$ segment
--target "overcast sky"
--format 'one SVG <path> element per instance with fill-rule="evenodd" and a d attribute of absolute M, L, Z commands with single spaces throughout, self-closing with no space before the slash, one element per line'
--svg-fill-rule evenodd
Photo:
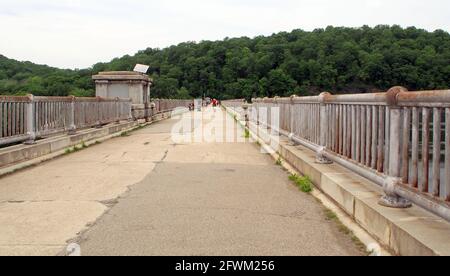
<path fill-rule="evenodd" d="M 115 57 L 131 54 L 148 47 L 164 47 L 186 41 L 215 40 L 227 37 L 269 35 L 275 32 L 297 29 L 311 30 L 329 25 L 357 27 L 364 25 L 397 24 L 404 26 L 415 26 L 429 30 L 442 29 L 450 32 L 450 1 L 445 0 L 249 0 L 53 0 L 0 0 L 0 53 L 11 58 L 64 68 L 86 68 L 97 62 L 110 60 Z"/>

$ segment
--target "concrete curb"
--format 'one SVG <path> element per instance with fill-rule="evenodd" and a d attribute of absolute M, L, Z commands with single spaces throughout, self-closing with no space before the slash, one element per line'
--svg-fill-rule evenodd
<path fill-rule="evenodd" d="M 288 139 L 281 139 L 280 144 L 279 155 L 303 175 L 308 175 L 318 189 L 334 202 L 352 221 L 360 226 L 385 247 L 397 255 L 410 256 L 450 256 L 450 223 L 416 206 L 410 209 L 393 209 L 380 206 L 378 202 L 383 193 L 380 187 L 375 184 L 336 164 L 328 165 L 316 164 L 316 154 L 305 147 L 289 145 Z M 262 144 L 264 143 L 255 133 L 251 132 L 252 136 Z M 231 115 L 235 115 L 231 110 L 227 110 Z M 240 124 L 245 126 L 245 121 Z"/>

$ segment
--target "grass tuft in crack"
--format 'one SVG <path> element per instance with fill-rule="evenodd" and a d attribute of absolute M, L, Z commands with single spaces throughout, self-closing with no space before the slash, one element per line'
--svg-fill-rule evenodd
<path fill-rule="evenodd" d="M 248 129 L 245 129 L 244 136 L 244 138 L 249 139 L 251 137 L 250 132 Z"/>
<path fill-rule="evenodd" d="M 337 227 L 339 232 L 347 236 L 349 236 L 352 241 L 357 247 L 360 251 L 364 252 L 368 255 L 372 254 L 374 252 L 368 252 L 366 247 L 361 241 L 358 237 L 356 237 L 354 233 L 340 221 L 336 213 L 331 210 L 327 208 L 324 208 L 324 212 L 326 220 L 331 221 L 335 223 Z"/>
<path fill-rule="evenodd" d="M 130 132 L 129 131 L 125 131 L 121 133 L 120 136 L 121 137 L 126 137 L 130 136 Z"/>
<path fill-rule="evenodd" d="M 88 145 L 83 141 L 82 140 L 81 144 L 77 145 L 76 146 L 65 149 L 65 153 L 64 154 L 66 155 L 74 153 L 88 148 L 94 145 L 98 145 L 102 143 L 100 141 L 96 141 L 94 144 Z"/>
<path fill-rule="evenodd" d="M 282 166 L 283 165 L 283 161 L 281 157 L 279 157 L 276 162 L 277 167 L 278 166 Z"/>
<path fill-rule="evenodd" d="M 313 189 L 313 186 L 312 182 L 308 176 L 304 176 L 302 177 L 296 174 L 292 174 L 289 178 L 302 192 L 307 193 L 311 193 Z"/>

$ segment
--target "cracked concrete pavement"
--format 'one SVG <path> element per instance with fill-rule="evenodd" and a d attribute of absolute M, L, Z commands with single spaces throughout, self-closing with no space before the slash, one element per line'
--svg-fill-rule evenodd
<path fill-rule="evenodd" d="M 0 255 L 53 255 L 63 253 L 68 241 L 76 241 L 80 244 L 82 255 L 360 255 L 361 253 L 347 236 L 340 233 L 335 225 L 325 219 L 322 206 L 312 197 L 302 193 L 289 182 L 287 174 L 267 155 L 262 154 L 254 143 L 207 143 L 173 144 L 170 132 L 176 120 L 170 119 L 134 132 L 129 136 L 113 139 L 93 147 L 43 164 L 0 179 Z"/>
<path fill-rule="evenodd" d="M 170 137 L 170 133 L 159 133 L 158 128 L 167 123 L 147 128 L 135 133 L 128 137 L 119 137 L 81 151 L 52 160 L 35 167 L 31 168 L 0 178 L 0 255 L 55 255 L 65 249 L 68 240 L 74 238 L 89 225 L 93 224 L 111 205 L 117 197 L 126 192 L 130 186 L 143 180 L 163 158 L 169 148 L 173 147 Z"/>

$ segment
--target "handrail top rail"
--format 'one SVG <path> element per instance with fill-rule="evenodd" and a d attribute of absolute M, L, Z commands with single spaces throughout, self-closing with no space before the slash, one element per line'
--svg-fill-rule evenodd
<path fill-rule="evenodd" d="M 30 97 L 26 96 L 6 96 L 0 95 L 0 102 L 29 102 L 31 101 Z"/>
<path fill-rule="evenodd" d="M 450 106 L 450 90 L 438 90 L 416 91 L 412 91 L 402 90 L 397 93 L 391 94 L 391 90 L 387 92 L 351 94 L 343 94 L 335 95 L 329 94 L 317 96 L 309 96 L 299 97 L 294 95 L 290 97 L 261 98 L 251 99 L 255 103 L 272 103 L 295 104 L 309 104 L 313 103 L 336 104 L 365 105 L 387 105 L 410 106 L 433 106 L 434 103 L 437 106 Z"/>
<path fill-rule="evenodd" d="M 124 102 L 129 102 L 133 101 L 129 98 L 113 98 L 91 97 L 79 97 L 69 96 L 65 97 L 61 96 L 35 96 L 31 95 L 25 96 L 6 96 L 0 95 L 0 102 L 32 102 L 30 101 L 37 102 L 70 102 L 73 100 L 77 102 L 99 102 L 97 101 L 104 102 L 117 102 L 115 101 Z"/>

